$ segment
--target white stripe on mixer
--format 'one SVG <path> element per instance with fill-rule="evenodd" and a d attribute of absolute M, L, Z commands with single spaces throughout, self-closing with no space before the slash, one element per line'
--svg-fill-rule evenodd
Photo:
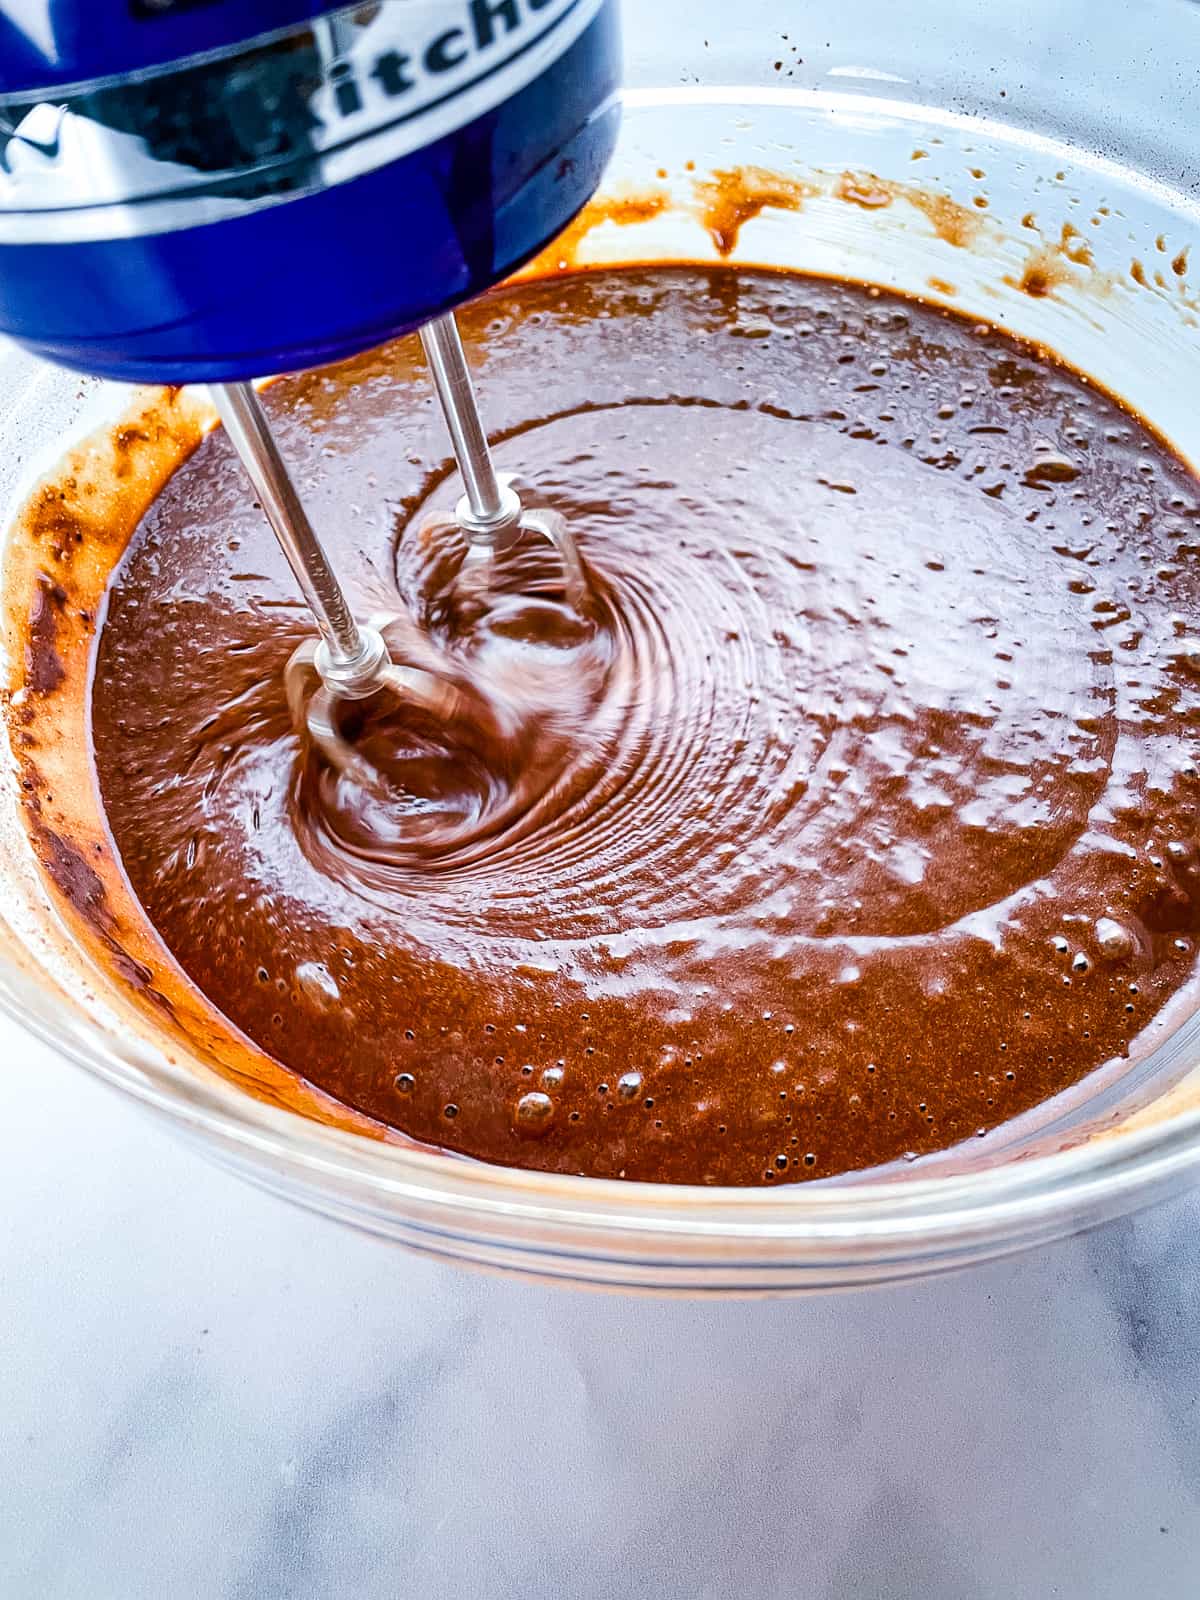
<path fill-rule="evenodd" d="M 165 160 L 136 133 L 115 129 L 88 112 L 92 86 L 81 86 L 31 108 L 23 95 L 20 122 L 0 149 L 0 242 L 75 242 L 164 232 L 243 215 L 366 174 L 459 130 L 520 92 L 569 49 L 611 0 L 389 0 L 366 22 L 359 4 L 268 41 L 246 44 L 203 62 L 203 70 L 217 75 L 216 92 L 224 91 L 231 125 L 263 113 L 264 89 L 275 89 L 275 115 L 296 114 L 303 122 L 305 148 L 214 171 Z M 296 80 L 296 43 L 307 35 L 324 66 L 322 80 L 302 96 Z M 126 93 L 161 93 L 172 77 L 199 70 L 193 61 L 129 84 Z M 287 175 L 286 187 L 262 192 L 276 174 Z"/>
<path fill-rule="evenodd" d="M 384 26 L 386 10 L 366 29 L 351 59 L 366 100 L 358 119 L 363 133 L 353 131 L 350 119 L 343 118 L 338 142 L 324 163 L 328 183 L 359 175 L 351 142 L 367 132 L 385 136 L 389 161 L 459 129 L 505 101 L 533 81 L 571 47 L 600 12 L 606 0 L 545 0 L 534 10 L 534 0 L 524 0 L 528 10 L 520 9 L 519 0 L 457 0 L 452 8 L 437 0 L 420 9 L 436 12 L 437 24 L 425 47 L 420 69 L 414 59 L 408 74 L 414 82 L 409 94 L 390 97 L 379 67 L 390 51 L 385 34 L 396 29 L 393 21 Z M 328 80 L 313 105 L 330 127 L 337 124 L 329 109 L 341 86 Z M 442 56 L 451 51 L 457 60 L 452 72 L 430 70 L 431 52 Z M 512 30 L 496 18 L 519 16 L 524 26 Z M 488 31 L 480 26 L 483 17 L 491 19 Z M 448 15 L 459 19 L 448 24 Z"/>

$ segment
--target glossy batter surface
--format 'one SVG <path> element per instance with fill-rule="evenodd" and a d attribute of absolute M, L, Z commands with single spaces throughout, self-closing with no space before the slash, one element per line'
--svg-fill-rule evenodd
<path fill-rule="evenodd" d="M 647 1180 L 755 1184 L 824 1176 L 948 1146 L 1004 1121 L 1120 1056 L 1192 970 L 1200 885 L 1196 856 L 1200 511 L 1193 477 L 1143 426 L 1080 378 L 1006 337 L 928 307 L 848 286 L 736 269 L 661 268 L 574 275 L 494 294 L 464 316 L 499 461 L 569 519 L 589 568 L 591 600 L 575 613 L 545 579 L 481 615 L 451 598 L 457 547 L 422 521 L 458 494 L 415 342 L 273 387 L 268 397 L 283 449 L 364 614 L 403 605 L 504 723 L 468 717 L 452 728 L 382 706 L 347 725 L 387 780 L 382 796 L 332 774 L 303 746 L 286 715 L 281 669 L 308 626 L 298 594 L 221 435 L 206 440 L 152 508 L 113 581 L 96 663 L 92 734 L 105 811 L 135 892 L 183 969 L 253 1041 L 309 1081 L 416 1138 L 500 1163 Z"/>

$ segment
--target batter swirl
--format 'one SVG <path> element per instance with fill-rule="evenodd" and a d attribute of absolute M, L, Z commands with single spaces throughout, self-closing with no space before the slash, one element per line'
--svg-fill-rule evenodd
<path fill-rule="evenodd" d="M 348 729 L 387 780 L 381 792 L 329 772 L 299 743 L 284 705 L 281 668 L 307 625 L 295 590 L 219 436 L 211 437 L 160 496 L 114 579 L 97 659 L 92 719 L 107 817 L 137 897 L 186 972 L 254 1042 L 303 1077 L 412 1136 L 489 1160 L 604 1176 L 748 1184 L 821 1176 L 942 1148 L 997 1125 L 1121 1055 L 1193 968 L 1198 896 L 1195 750 L 1198 494 L 1188 470 L 1119 406 L 1061 367 L 993 331 L 877 292 L 768 273 L 680 268 L 588 274 L 494 293 L 467 314 L 487 413 L 502 424 L 496 459 L 569 520 L 587 564 L 592 596 L 578 613 L 532 565 L 486 612 L 454 600 L 455 542 L 438 531 L 457 493 L 411 341 L 269 391 L 285 450 L 364 613 L 403 606 L 464 688 L 464 714 L 452 727 L 369 705 Z"/>

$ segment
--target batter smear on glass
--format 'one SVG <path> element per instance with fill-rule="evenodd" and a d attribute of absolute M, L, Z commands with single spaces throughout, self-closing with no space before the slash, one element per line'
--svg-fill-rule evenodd
<path fill-rule="evenodd" d="M 576 274 L 494 292 L 462 316 L 499 461 L 568 519 L 588 569 L 589 600 L 573 608 L 532 550 L 515 559 L 505 592 L 482 605 L 455 590 L 461 547 L 437 522 L 458 494 L 415 340 L 273 386 L 266 397 L 285 453 L 362 614 L 406 610 L 422 643 L 462 683 L 461 715 L 448 725 L 391 703 L 349 710 L 344 731 L 378 774 L 373 786 L 333 772 L 301 744 L 283 697 L 283 666 L 311 624 L 224 437 L 211 435 L 159 496 L 113 578 L 95 665 L 92 735 L 105 812 L 136 896 L 185 972 L 253 1042 L 300 1076 L 414 1138 L 490 1161 L 605 1177 L 746 1185 L 819 1178 L 952 1146 L 1008 1120 L 1123 1055 L 1193 968 L 1200 899 L 1196 846 L 1200 496 L 1188 468 L 1120 405 L 1032 348 L 943 311 L 866 289 L 770 272 L 675 267 Z"/>

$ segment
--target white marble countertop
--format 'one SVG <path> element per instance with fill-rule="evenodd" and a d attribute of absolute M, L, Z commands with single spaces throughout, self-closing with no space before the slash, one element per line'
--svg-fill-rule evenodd
<path fill-rule="evenodd" d="M 7 1600 L 305 1600 L 337 1596 L 472 1600 L 738 1600 L 843 1600 L 1042 1600 L 1194 1600 L 1200 1578 L 1200 1195 L 1017 1261 L 915 1286 L 791 1301 L 707 1303 L 626 1298 L 500 1280 L 430 1263 L 291 1208 L 213 1169 L 136 1109 L 0 1023 L 0 1594 Z"/>

